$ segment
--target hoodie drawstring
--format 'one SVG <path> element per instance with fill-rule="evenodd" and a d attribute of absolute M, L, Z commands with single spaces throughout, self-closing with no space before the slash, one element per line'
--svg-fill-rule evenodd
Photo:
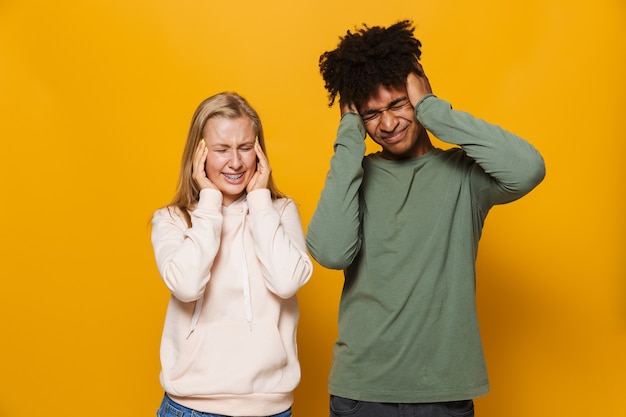
<path fill-rule="evenodd" d="M 253 318 L 251 302 L 250 289 L 250 284 L 244 240 L 245 233 L 246 217 L 248 210 L 247 200 L 244 200 L 243 205 L 243 217 L 241 235 L 243 264 L 242 267 L 242 280 L 243 290 L 244 304 L 246 319 L 249 325 L 251 332 L 252 330 L 252 322 Z"/>
<path fill-rule="evenodd" d="M 252 325 L 253 318 L 250 291 L 250 282 L 244 241 L 245 234 L 246 218 L 248 211 L 248 205 L 246 200 L 244 198 L 243 205 L 243 212 L 241 233 L 242 267 L 242 281 L 245 315 L 251 332 L 253 330 Z M 187 336 L 188 339 L 194 331 L 200 318 L 204 298 L 203 296 L 196 300 L 190 326 Z M 228 207 L 224 207 L 226 210 Z"/>

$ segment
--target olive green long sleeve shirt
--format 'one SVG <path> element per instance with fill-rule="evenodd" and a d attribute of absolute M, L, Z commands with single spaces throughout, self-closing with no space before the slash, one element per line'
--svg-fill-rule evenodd
<path fill-rule="evenodd" d="M 489 389 L 475 306 L 475 267 L 478 245 L 485 219 L 491 207 L 518 199 L 534 188 L 545 176 L 545 167 L 541 155 L 526 141 L 500 128 L 460 111 L 453 110 L 449 104 L 431 94 L 416 105 L 415 118 L 439 140 L 459 146 L 445 151 L 437 148 L 420 157 L 396 161 L 382 159 L 377 153 L 365 156 L 365 130 L 359 115 L 347 114 L 341 120 L 325 185 L 307 232 L 307 246 L 312 256 L 324 267 L 344 270 L 345 282 L 339 308 L 338 337 L 334 347 L 329 389 L 331 394 L 357 400 L 404 403 L 449 401 L 473 398 L 487 393 Z"/>

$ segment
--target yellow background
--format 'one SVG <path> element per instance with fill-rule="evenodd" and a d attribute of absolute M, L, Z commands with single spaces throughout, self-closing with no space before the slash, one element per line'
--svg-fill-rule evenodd
<path fill-rule="evenodd" d="M 526 137 L 545 155 L 547 179 L 531 194 L 515 203 L 493 209 L 487 222 L 478 262 L 479 311 L 492 388 L 491 394 L 476 401 L 477 414 L 482 417 L 619 415 L 626 386 L 626 326 L 624 160 L 626 141 L 623 128 L 626 91 L 626 4 L 623 0 L 429 1 L 295 1 L 121 0 L 4 0 L 0 2 L 0 176 L 1 180 L 0 229 L 0 417 L 19 417 L 32 414 L 60 416 L 153 416 L 163 394 L 158 382 L 158 345 L 168 294 L 157 273 L 151 251 L 148 223 L 154 209 L 167 203 L 174 192 L 183 144 L 193 110 L 202 99 L 221 90 L 234 90 L 245 96 L 259 111 L 266 127 L 269 154 L 279 187 L 299 203 L 304 227 L 308 223 L 322 188 L 338 120 L 338 108 L 329 108 L 317 64 L 320 53 L 335 47 L 340 35 L 360 24 L 387 25 L 404 18 L 414 19 L 423 48 L 423 64 L 436 94 L 454 105 Z M 300 293 L 301 315 L 299 342 L 303 373 L 294 408 L 296 417 L 327 416 L 326 381 L 334 338 L 341 273 L 317 267 L 312 280 Z"/>

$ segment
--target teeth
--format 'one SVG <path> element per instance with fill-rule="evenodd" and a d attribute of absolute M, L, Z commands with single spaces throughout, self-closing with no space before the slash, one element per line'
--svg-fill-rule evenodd
<path fill-rule="evenodd" d="M 243 175 L 243 173 L 239 174 L 232 175 L 226 174 L 223 175 L 230 180 L 236 180 L 240 179 Z"/>

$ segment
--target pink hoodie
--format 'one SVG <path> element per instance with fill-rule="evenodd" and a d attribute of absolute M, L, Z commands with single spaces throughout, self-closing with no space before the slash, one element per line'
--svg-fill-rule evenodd
<path fill-rule="evenodd" d="M 296 293 L 309 279 L 312 273 L 312 263 L 306 252 L 302 228 L 297 208 L 291 199 L 272 200 L 268 189 L 254 191 L 226 207 L 222 207 L 222 195 L 218 190 L 206 189 L 201 191 L 198 206 L 191 214 L 192 227 L 188 228 L 178 209 L 166 208 L 156 210 L 152 223 L 152 242 L 159 271 L 171 293 L 161 343 L 161 384 L 171 398 L 182 405 L 199 411 L 236 416 L 270 415 L 285 411 L 293 403 L 293 391 L 301 379 L 297 354 L 296 331 L 299 314 Z"/>

